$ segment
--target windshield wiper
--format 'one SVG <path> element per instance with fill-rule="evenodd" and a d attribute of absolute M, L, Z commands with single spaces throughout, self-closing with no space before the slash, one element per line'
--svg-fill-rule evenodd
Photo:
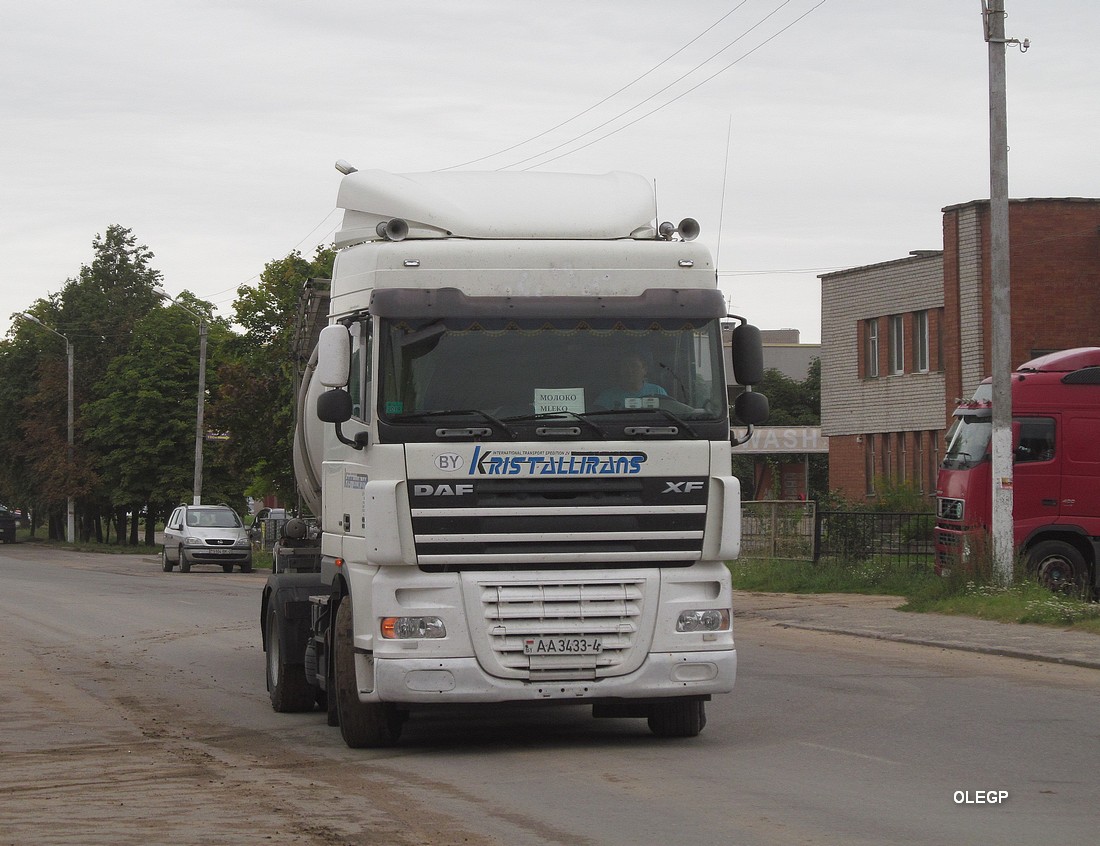
<path fill-rule="evenodd" d="M 575 412 L 562 410 L 564 411 L 549 412 L 507 417 L 503 422 L 512 423 L 516 422 L 558 419 L 574 420 L 583 423 L 601 437 L 606 437 L 606 431 L 597 424 L 587 419 L 585 414 L 580 414 Z"/>
<path fill-rule="evenodd" d="M 596 410 L 585 412 L 584 417 L 595 415 L 613 415 L 636 414 L 640 412 L 648 412 L 660 414 L 673 423 L 681 427 L 693 438 L 698 436 L 695 430 L 681 418 L 670 411 L 666 409 L 658 407 L 646 407 L 642 408 L 631 408 Z"/>
<path fill-rule="evenodd" d="M 398 422 L 410 422 L 416 420 L 436 417 L 476 415 L 492 425 L 501 429 L 514 438 L 517 432 L 504 421 L 480 409 L 449 409 L 447 410 L 436 410 L 397 415 L 394 419 Z"/>

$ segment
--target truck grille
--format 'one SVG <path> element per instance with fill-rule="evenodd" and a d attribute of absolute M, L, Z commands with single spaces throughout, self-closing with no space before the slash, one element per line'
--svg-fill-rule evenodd
<path fill-rule="evenodd" d="M 413 530 L 419 567 L 430 572 L 471 570 L 688 566 L 701 558 L 709 482 L 708 478 L 629 478 L 478 480 L 465 484 L 432 480 L 409 481 L 409 492 Z"/>
<path fill-rule="evenodd" d="M 964 514 L 964 501 L 960 499 L 939 497 L 937 501 L 938 509 L 938 517 L 948 520 L 955 521 L 962 521 Z"/>
<path fill-rule="evenodd" d="M 534 680 L 592 679 L 631 671 L 630 657 L 641 627 L 640 622 L 645 607 L 646 585 L 645 580 L 621 581 L 478 583 L 477 588 L 489 643 L 495 663 L 508 674 Z M 524 653 L 524 641 L 530 638 L 600 639 L 602 652 L 588 655 L 529 656 Z"/>

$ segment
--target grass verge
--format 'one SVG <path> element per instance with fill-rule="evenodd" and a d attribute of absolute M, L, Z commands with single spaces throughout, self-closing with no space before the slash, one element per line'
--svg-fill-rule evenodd
<path fill-rule="evenodd" d="M 1021 574 L 1010 588 L 1000 588 L 978 574 L 956 575 L 946 578 L 934 575 L 930 563 L 901 564 L 891 559 L 872 559 L 860 562 L 828 561 L 821 562 L 755 559 L 741 559 L 729 563 L 734 588 L 747 591 L 801 593 L 848 593 L 901 596 L 907 600 L 900 610 L 963 615 L 1004 622 L 1041 624 L 1100 634 L 1100 604 L 1050 592 Z"/>

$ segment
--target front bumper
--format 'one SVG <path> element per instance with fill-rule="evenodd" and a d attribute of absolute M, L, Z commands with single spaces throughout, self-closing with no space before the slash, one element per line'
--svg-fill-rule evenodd
<path fill-rule="evenodd" d="M 673 652 L 649 653 L 638 670 L 626 675 L 602 678 L 598 680 L 532 681 L 494 677 L 484 672 L 475 658 L 430 659 L 382 658 L 372 659 L 362 654 L 357 654 L 357 678 L 374 678 L 374 690 L 360 690 L 359 697 L 363 702 L 423 703 L 473 703 L 559 701 L 596 701 L 610 699 L 643 699 L 728 693 L 733 689 L 737 664 L 736 649 L 706 652 Z"/>
<path fill-rule="evenodd" d="M 250 548 L 240 547 L 183 547 L 182 552 L 183 559 L 189 563 L 198 564 L 249 564 L 252 560 L 252 552 Z"/>

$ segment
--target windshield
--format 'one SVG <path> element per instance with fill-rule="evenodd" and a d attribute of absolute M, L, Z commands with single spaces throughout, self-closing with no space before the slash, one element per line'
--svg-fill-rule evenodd
<path fill-rule="evenodd" d="M 235 512 L 229 509 L 194 510 L 189 509 L 186 513 L 186 524 L 190 527 L 233 528 L 240 527 L 242 524 Z"/>
<path fill-rule="evenodd" d="M 992 425 L 989 417 L 959 417 L 949 431 L 946 440 L 947 444 L 943 464 L 945 468 L 958 469 L 972 467 L 986 459 L 991 436 Z"/>
<path fill-rule="evenodd" d="M 390 424 L 443 425 L 439 418 L 455 415 L 446 425 L 503 427 L 511 437 L 522 435 L 525 421 L 579 424 L 587 436 L 604 434 L 616 417 L 646 418 L 647 424 L 668 426 L 670 416 L 678 421 L 728 421 L 719 324 L 715 319 L 686 319 L 464 318 L 422 320 L 397 319 L 382 321 L 379 419 Z"/>

